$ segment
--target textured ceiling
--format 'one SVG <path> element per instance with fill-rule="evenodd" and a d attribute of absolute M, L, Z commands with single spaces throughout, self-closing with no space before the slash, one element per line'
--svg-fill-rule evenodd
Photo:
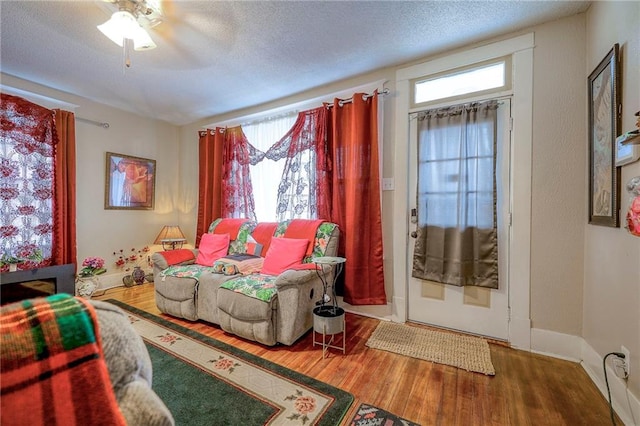
<path fill-rule="evenodd" d="M 135 113 L 180 125 L 207 117 L 274 100 L 380 68 L 405 62 L 584 11 L 588 8 L 589 2 L 541 1 L 280 1 L 191 1 L 163 0 L 163 22 L 149 31 L 157 49 L 131 53 L 132 67 L 123 72 L 123 50 L 103 36 L 95 27 L 107 20 L 115 6 L 103 1 L 0 1 L 1 34 L 0 69 L 5 73 Z"/>

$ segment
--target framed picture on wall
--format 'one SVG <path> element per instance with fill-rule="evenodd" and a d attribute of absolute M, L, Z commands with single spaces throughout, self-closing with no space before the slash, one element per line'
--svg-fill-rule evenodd
<path fill-rule="evenodd" d="M 150 210 L 154 209 L 154 203 L 156 164 L 155 160 L 148 159 L 122 154 L 107 152 L 106 157 L 105 199 L 104 209 L 119 209 Z"/>
<path fill-rule="evenodd" d="M 620 172 L 615 163 L 615 143 L 620 125 L 619 120 L 619 84 L 618 79 L 619 45 L 615 44 L 606 56 L 588 77 L 589 151 L 589 224 L 615 227 L 619 226 L 619 188 Z"/>

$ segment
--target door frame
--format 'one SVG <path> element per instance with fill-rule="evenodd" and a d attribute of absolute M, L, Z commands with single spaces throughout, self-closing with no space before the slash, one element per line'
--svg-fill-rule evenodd
<path fill-rule="evenodd" d="M 511 125 L 511 95 L 498 96 L 493 92 L 480 102 L 497 101 L 499 105 L 496 111 L 495 158 L 494 168 L 495 184 L 495 195 L 499 203 L 496 207 L 496 227 L 498 246 L 498 274 L 499 288 L 490 290 L 489 306 L 479 306 L 463 303 L 467 287 L 442 285 L 442 299 L 420 296 L 422 283 L 429 280 L 412 277 L 413 255 L 416 239 L 412 237 L 407 239 L 407 320 L 479 335 L 502 341 L 509 341 L 509 275 L 510 243 L 511 185 L 512 179 L 511 156 L 512 136 Z M 409 192 L 414 195 L 407 197 L 410 211 L 415 209 L 419 212 L 421 207 L 416 204 L 416 197 L 419 185 L 420 166 L 416 158 L 410 154 L 418 152 L 421 141 L 417 116 L 412 115 L 429 110 L 435 110 L 444 106 L 435 104 L 431 107 L 422 107 L 411 113 L 409 121 L 409 145 L 410 149 L 409 162 Z M 456 100 L 458 106 L 478 101 L 472 97 Z M 408 223 L 409 231 L 415 231 L 417 224 Z M 476 322 L 471 315 L 479 315 Z"/>
<path fill-rule="evenodd" d="M 403 323 L 407 321 L 407 296 L 408 276 L 407 263 L 409 199 L 412 195 L 408 189 L 409 145 L 410 79 L 441 72 L 508 55 L 512 55 L 512 112 L 513 126 L 511 159 L 512 163 L 511 202 L 511 225 L 509 279 L 510 284 L 509 301 L 510 310 L 509 343 L 514 347 L 526 350 L 531 348 L 530 285 L 531 197 L 532 120 L 533 102 L 533 61 L 534 33 L 529 33 L 520 36 L 453 54 L 398 70 L 396 74 L 395 158 L 394 163 L 395 190 L 393 196 L 394 203 L 393 262 L 393 304 L 392 321 Z"/>

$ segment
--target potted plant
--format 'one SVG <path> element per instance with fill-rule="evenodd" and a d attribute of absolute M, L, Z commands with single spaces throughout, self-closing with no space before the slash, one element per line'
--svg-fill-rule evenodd
<path fill-rule="evenodd" d="M 13 272 L 17 270 L 19 264 L 29 262 L 37 264 L 43 261 L 43 256 L 41 250 L 36 248 L 28 247 L 14 251 L 8 250 L 4 252 L 0 258 L 0 269 L 4 269 L 7 264 L 9 267 L 9 271 Z"/>
<path fill-rule="evenodd" d="M 0 268 L 4 269 L 4 268 L 7 264 L 10 272 L 13 272 L 17 270 L 17 265 L 23 261 L 10 253 L 4 252 L 0 258 Z"/>
<path fill-rule="evenodd" d="M 83 267 L 78 274 L 77 285 L 77 292 L 79 296 L 86 298 L 90 298 L 99 286 L 99 282 L 96 276 L 106 273 L 106 268 L 104 268 L 104 259 L 97 257 L 89 257 L 84 259 L 82 265 Z"/>

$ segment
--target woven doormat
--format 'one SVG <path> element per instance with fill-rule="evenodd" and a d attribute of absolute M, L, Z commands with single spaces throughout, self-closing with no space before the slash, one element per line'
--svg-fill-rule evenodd
<path fill-rule="evenodd" d="M 491 361 L 489 346 L 487 341 L 481 338 L 421 328 L 389 322 L 382 320 L 365 345 L 371 348 L 383 350 L 411 357 L 430 361 L 488 375 L 495 375 L 495 370 Z"/>

